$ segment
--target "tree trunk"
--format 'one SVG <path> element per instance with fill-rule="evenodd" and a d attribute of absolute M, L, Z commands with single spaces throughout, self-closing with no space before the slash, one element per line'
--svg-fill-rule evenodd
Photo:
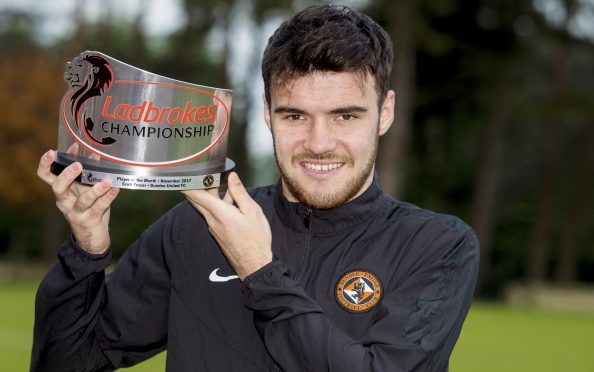
<path fill-rule="evenodd" d="M 378 169 L 385 192 L 395 197 L 399 197 L 403 194 L 404 182 L 408 160 L 408 149 L 414 106 L 416 75 L 416 57 L 414 37 L 414 22 L 416 11 L 416 2 L 412 0 L 395 0 L 388 3 L 392 22 L 386 27 L 393 40 L 395 52 L 394 67 L 392 74 L 392 85 L 396 93 L 395 121 L 390 130 L 382 137 L 378 159 Z"/>
<path fill-rule="evenodd" d="M 552 237 L 551 230 L 553 210 L 554 192 L 555 192 L 553 183 L 557 177 L 558 169 L 556 162 L 559 151 L 558 136 L 560 135 L 557 123 L 549 123 L 545 126 L 541 165 L 541 172 L 539 185 L 537 213 L 536 219 L 532 234 L 533 238 L 531 244 L 528 264 L 527 277 L 529 282 L 534 284 L 543 282 L 546 278 L 550 246 L 550 241 Z"/>
<path fill-rule="evenodd" d="M 586 131 L 586 135 L 582 140 L 580 151 L 576 157 L 579 162 L 578 167 L 575 172 L 575 177 L 570 177 L 573 181 L 570 190 L 570 198 L 567 216 L 559 251 L 559 259 L 556 274 L 556 282 L 561 285 L 566 285 L 575 280 L 577 264 L 578 250 L 578 243 L 585 229 L 584 222 L 586 218 L 587 206 L 592 205 L 583 199 L 592 193 L 590 192 L 594 187 L 592 180 L 591 157 L 591 153 L 594 148 L 594 123 L 590 123 L 589 127 Z"/>
<path fill-rule="evenodd" d="M 547 267 L 549 258 L 550 242 L 552 238 L 551 229 L 553 221 L 555 190 L 554 184 L 558 176 L 559 167 L 558 162 L 560 150 L 560 139 L 561 133 L 559 119 L 554 118 L 545 125 L 543 137 L 540 181 L 539 183 L 537 215 L 532 234 L 532 240 L 527 268 L 527 278 L 529 283 L 534 284 L 544 281 L 547 275 Z M 570 55 L 568 43 L 563 43 L 559 49 L 555 61 L 553 76 L 553 91 L 562 94 L 567 79 Z"/>
<path fill-rule="evenodd" d="M 508 112 L 504 97 L 508 96 L 500 89 L 496 92 L 495 99 L 487 125 L 485 143 L 483 147 L 482 160 L 477 179 L 474 197 L 471 224 L 477 234 L 481 246 L 480 255 L 480 272 L 477 287 L 477 293 L 480 293 L 485 281 L 489 274 L 490 255 L 497 212 L 497 200 L 501 175 L 501 160 L 505 139 L 505 135 L 508 124 Z"/>

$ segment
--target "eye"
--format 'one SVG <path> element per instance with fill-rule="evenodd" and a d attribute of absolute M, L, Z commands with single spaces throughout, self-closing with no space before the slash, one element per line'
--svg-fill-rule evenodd
<path fill-rule="evenodd" d="M 285 116 L 285 118 L 283 119 L 290 121 L 297 121 L 302 120 L 304 119 L 303 115 L 299 114 L 292 114 Z"/>
<path fill-rule="evenodd" d="M 358 118 L 356 116 L 352 114 L 344 113 L 346 114 L 341 114 L 338 116 L 338 120 L 345 121 L 351 121 Z"/>

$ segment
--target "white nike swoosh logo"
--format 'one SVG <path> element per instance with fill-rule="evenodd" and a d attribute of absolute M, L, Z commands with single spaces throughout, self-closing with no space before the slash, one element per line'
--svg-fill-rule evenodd
<path fill-rule="evenodd" d="M 209 280 L 212 282 L 224 282 L 235 279 L 239 279 L 237 275 L 225 276 L 219 276 L 216 272 L 220 269 L 218 268 L 211 272 L 209 276 Z"/>

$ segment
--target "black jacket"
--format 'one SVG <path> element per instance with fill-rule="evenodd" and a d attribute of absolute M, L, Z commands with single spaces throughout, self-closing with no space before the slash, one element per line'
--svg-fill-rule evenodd
<path fill-rule="evenodd" d="M 477 239 L 471 229 L 455 217 L 437 214 L 395 200 L 384 194 L 376 181 L 356 200 L 331 210 L 311 210 L 299 203 L 289 203 L 281 194 L 280 185 L 251 190 L 252 196 L 262 207 L 271 225 L 274 261 L 242 281 L 228 278 L 234 273 L 212 237 L 202 216 L 187 201 L 178 205 L 147 229 L 122 257 L 113 273 L 105 277 L 104 270 L 111 261 L 111 253 L 96 256 L 84 253 L 70 237 L 60 249 L 59 261 L 45 277 L 37 293 L 35 331 L 31 371 L 95 371 L 133 365 L 167 348 L 167 371 L 444 371 L 468 310 L 477 276 L 479 256 Z"/>

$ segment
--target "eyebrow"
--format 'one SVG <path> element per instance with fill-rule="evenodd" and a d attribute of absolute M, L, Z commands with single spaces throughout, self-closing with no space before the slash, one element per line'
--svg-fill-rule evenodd
<path fill-rule="evenodd" d="M 333 114 L 357 113 L 363 113 L 369 110 L 365 107 L 353 105 L 353 106 L 340 107 L 332 110 L 328 113 Z M 289 113 L 294 114 L 306 114 L 306 112 L 300 109 L 294 107 L 286 106 L 279 106 L 274 109 L 274 113 L 277 114 Z"/>
<path fill-rule="evenodd" d="M 340 107 L 330 111 L 331 114 L 337 114 L 356 113 L 364 113 L 368 111 L 369 110 L 365 107 L 359 106 L 348 106 L 344 107 Z"/>
<path fill-rule="evenodd" d="M 274 113 L 279 114 L 287 113 L 296 114 L 305 114 L 306 112 L 302 110 L 293 107 L 287 106 L 279 106 L 274 109 Z"/>

